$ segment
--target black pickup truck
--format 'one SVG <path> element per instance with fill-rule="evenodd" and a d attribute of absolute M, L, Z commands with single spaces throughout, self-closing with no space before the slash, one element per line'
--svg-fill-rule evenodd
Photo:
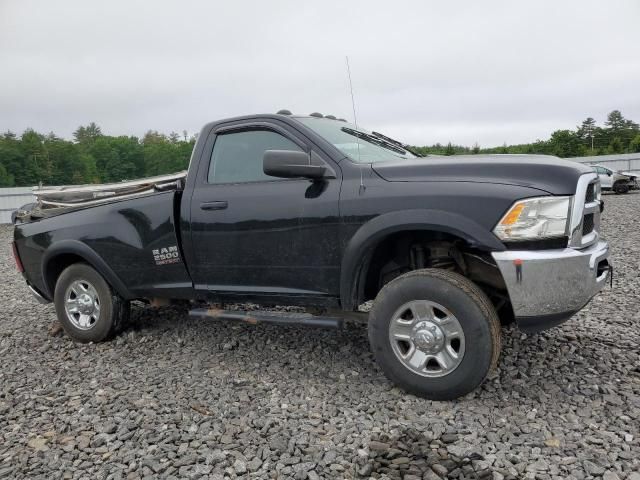
<path fill-rule="evenodd" d="M 134 299 L 152 302 L 189 301 L 194 316 L 331 325 L 338 318 L 356 317 L 362 304 L 374 300 L 367 319 L 372 352 L 387 377 L 408 391 L 433 399 L 453 399 L 478 387 L 499 360 L 502 323 L 515 321 L 523 331 L 534 332 L 562 323 L 583 307 L 604 285 L 610 272 L 608 244 L 599 236 L 601 207 L 599 178 L 589 167 L 547 156 L 485 155 L 420 158 L 407 146 L 380 133 L 368 131 L 328 115 L 297 116 L 284 112 L 228 119 L 206 124 L 198 137 L 187 172 L 121 184 L 37 189 L 37 202 L 16 215 L 14 255 L 30 290 L 43 302 L 54 302 L 58 317 L 68 335 L 79 342 L 102 341 L 113 335 Z M 286 317 L 271 313 L 226 311 L 223 304 L 247 303 L 302 306 L 308 312 Z"/>

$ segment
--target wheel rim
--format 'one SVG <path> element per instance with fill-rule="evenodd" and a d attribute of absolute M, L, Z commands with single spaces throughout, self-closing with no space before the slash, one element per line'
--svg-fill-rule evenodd
<path fill-rule="evenodd" d="M 423 376 L 432 378 L 445 376 L 454 371 L 460 364 L 464 356 L 465 348 L 465 339 L 463 330 L 457 318 L 448 310 L 440 304 L 426 300 L 416 300 L 404 304 L 395 312 L 389 325 L 389 339 L 396 356 L 404 366 L 413 372 Z"/>
<path fill-rule="evenodd" d="M 94 327 L 97 323 L 100 317 L 100 299 L 94 286 L 86 280 L 75 280 L 67 289 L 65 295 L 65 310 L 67 317 L 73 326 L 81 330 L 88 330 Z"/>

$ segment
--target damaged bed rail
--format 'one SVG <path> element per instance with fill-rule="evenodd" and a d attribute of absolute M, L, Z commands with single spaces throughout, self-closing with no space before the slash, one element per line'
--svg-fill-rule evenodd
<path fill-rule="evenodd" d="M 126 181 L 106 184 L 62 186 L 56 187 L 34 187 L 33 191 L 37 201 L 43 205 L 54 207 L 74 206 L 84 204 L 89 205 L 110 200 L 115 197 L 128 197 L 142 194 L 179 188 L 186 176 L 186 170 L 174 174 L 149 177 L 131 181 Z"/>
<path fill-rule="evenodd" d="M 72 210 L 103 204 L 118 200 L 124 200 L 158 192 L 183 190 L 187 172 L 183 171 L 172 174 L 149 177 L 136 180 L 104 184 L 89 184 L 85 185 L 34 187 L 32 192 L 36 198 L 35 202 L 26 205 L 16 210 L 12 218 L 14 222 L 43 217 L 52 216 Z"/>

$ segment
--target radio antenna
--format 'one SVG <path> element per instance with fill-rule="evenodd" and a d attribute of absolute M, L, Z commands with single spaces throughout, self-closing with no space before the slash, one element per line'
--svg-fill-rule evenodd
<path fill-rule="evenodd" d="M 350 92 L 352 104 L 353 113 L 354 117 L 354 123 L 356 127 L 356 130 L 358 130 L 358 125 L 357 120 L 355 103 L 353 89 L 352 80 L 350 70 L 349 59 L 347 55 L 346 58 L 346 62 L 348 77 L 350 88 Z"/>
<path fill-rule="evenodd" d="M 357 131 L 359 131 L 356 112 L 355 101 L 354 97 L 352 80 L 350 70 L 349 59 L 346 55 L 346 64 L 348 76 L 353 113 L 354 119 L 354 123 Z M 361 168 L 360 171 L 360 193 L 363 194 L 365 187 L 363 181 L 363 173 Z M 356 136 L 356 140 L 358 156 L 358 161 L 360 164 L 360 149 L 359 138 L 360 137 Z"/>

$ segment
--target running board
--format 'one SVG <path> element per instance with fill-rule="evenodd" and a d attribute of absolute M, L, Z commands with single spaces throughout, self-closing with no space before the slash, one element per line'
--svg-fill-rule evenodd
<path fill-rule="evenodd" d="M 317 316 L 306 313 L 276 312 L 250 311 L 225 310 L 213 308 L 196 308 L 189 311 L 189 316 L 193 317 L 204 318 L 219 320 L 230 320 L 241 321 L 249 324 L 256 325 L 260 323 L 267 323 L 283 325 L 300 325 L 327 328 L 341 329 L 343 325 L 343 318 L 326 316 Z"/>

